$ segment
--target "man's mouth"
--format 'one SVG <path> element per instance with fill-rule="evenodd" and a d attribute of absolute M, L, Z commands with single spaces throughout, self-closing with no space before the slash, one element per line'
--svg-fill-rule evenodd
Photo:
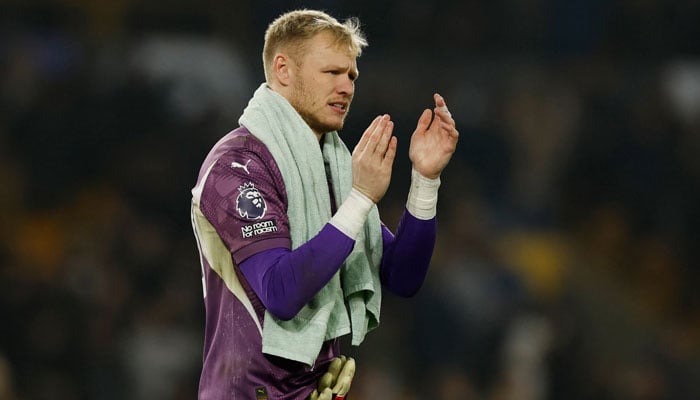
<path fill-rule="evenodd" d="M 345 102 L 333 102 L 328 104 L 337 111 L 343 113 L 347 110 L 347 103 Z"/>

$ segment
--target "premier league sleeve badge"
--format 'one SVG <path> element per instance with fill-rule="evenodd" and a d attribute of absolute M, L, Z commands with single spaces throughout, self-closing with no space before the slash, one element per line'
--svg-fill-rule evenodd
<path fill-rule="evenodd" d="M 266 203 L 262 195 L 254 185 L 252 182 L 248 182 L 238 188 L 239 192 L 240 192 L 236 200 L 236 208 L 239 215 L 243 218 L 251 220 L 258 220 L 264 217 L 267 209 Z"/>

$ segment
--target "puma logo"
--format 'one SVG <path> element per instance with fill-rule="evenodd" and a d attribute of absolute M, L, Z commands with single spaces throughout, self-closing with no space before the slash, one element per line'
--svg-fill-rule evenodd
<path fill-rule="evenodd" d="M 256 387 L 255 390 L 256 400 L 268 400 L 268 396 L 267 391 L 265 387 Z"/>
<path fill-rule="evenodd" d="M 251 159 L 247 160 L 245 164 L 243 164 L 236 162 L 235 161 L 231 163 L 231 167 L 234 168 L 240 168 L 244 170 L 247 174 L 251 174 L 250 173 L 248 169 L 248 164 L 252 161 L 250 160 Z"/>

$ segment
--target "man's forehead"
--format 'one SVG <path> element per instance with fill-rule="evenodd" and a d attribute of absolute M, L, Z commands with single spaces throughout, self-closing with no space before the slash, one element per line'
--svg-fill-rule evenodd
<path fill-rule="evenodd" d="M 327 64 L 331 64 L 335 66 L 341 66 L 347 68 L 357 68 L 356 57 L 348 46 L 334 42 L 316 43 L 309 43 L 305 56 L 308 58 L 316 60 L 318 63 Z"/>
<path fill-rule="evenodd" d="M 309 48 L 306 50 L 313 52 L 314 50 L 326 53 L 337 53 L 353 60 L 353 63 L 357 57 L 354 53 L 350 43 L 345 41 L 339 40 L 330 32 L 326 31 L 318 33 L 309 39 L 307 44 Z"/>

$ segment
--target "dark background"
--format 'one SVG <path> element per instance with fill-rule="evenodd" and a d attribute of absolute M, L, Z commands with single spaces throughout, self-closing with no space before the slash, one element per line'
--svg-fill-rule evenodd
<path fill-rule="evenodd" d="M 190 190 L 204 156 L 217 139 L 233 128 L 252 91 L 263 81 L 261 55 L 264 29 L 279 13 L 302 6 L 323 9 L 340 19 L 359 16 L 371 44 L 359 60 L 356 96 L 343 135 L 351 148 L 375 114 L 391 113 L 400 147 L 390 192 L 379 205 L 385 223 L 394 228 L 403 208 L 409 181 L 408 140 L 422 109 L 431 106 L 434 91 L 445 95 L 461 134 L 458 151 L 442 178 L 439 207 L 439 242 L 424 289 L 412 300 L 385 296 L 381 326 L 358 348 L 345 347 L 359 362 L 352 399 L 700 399 L 700 253 L 700 2 L 648 0 L 354 1 L 220 1 L 2 0 L 0 8 L 0 399 L 195 399 L 204 327 L 199 261 L 189 219 Z"/>

